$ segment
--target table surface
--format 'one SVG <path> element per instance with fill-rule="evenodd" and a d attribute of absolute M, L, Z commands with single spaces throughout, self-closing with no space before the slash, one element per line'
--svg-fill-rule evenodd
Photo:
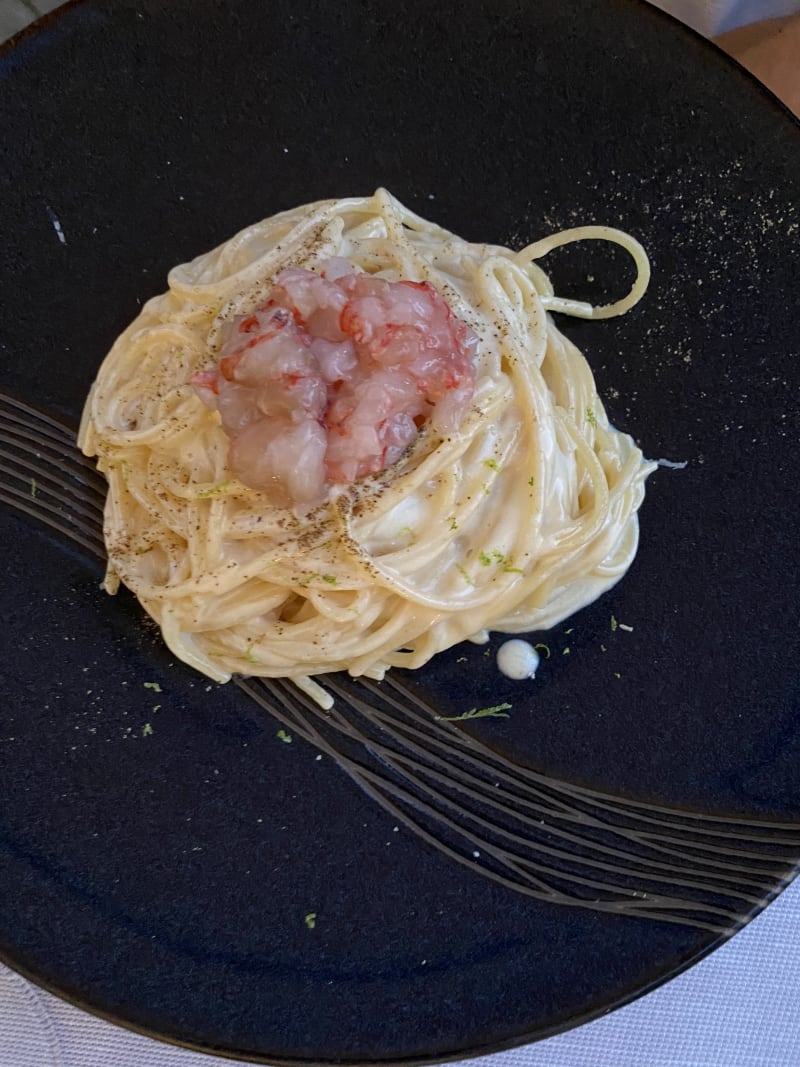
<path fill-rule="evenodd" d="M 631 1004 L 592 1023 L 533 1045 L 470 1062 L 481 1067 L 793 1067 L 800 1059 L 800 878 L 735 938 L 687 972 Z M 231 1062 L 169 1046 L 119 1028 L 85 1013 L 34 986 L 0 964 L 0 1066 L 5 1067 L 195 1067 L 211 1067 Z M 61 0 L 0 0 L 0 42 L 61 4 Z M 717 25 L 709 14 L 702 30 L 732 29 L 735 22 Z M 657 0 L 658 6 L 681 13 L 681 4 L 675 0 Z M 725 5 L 713 4 L 704 6 L 718 12 Z M 694 4 L 694 22 L 698 17 L 701 4 Z M 792 0 L 780 0 L 788 12 Z"/>

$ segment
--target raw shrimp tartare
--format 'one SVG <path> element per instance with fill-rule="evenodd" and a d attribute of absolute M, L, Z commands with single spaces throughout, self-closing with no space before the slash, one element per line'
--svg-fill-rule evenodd
<path fill-rule="evenodd" d="M 456 431 L 474 390 L 477 335 L 454 314 L 431 282 L 389 281 L 354 271 L 341 257 L 323 263 L 319 272 L 293 267 L 280 273 L 266 300 L 252 313 L 232 319 L 216 367 L 195 373 L 192 381 L 205 404 L 218 412 L 230 440 L 229 469 L 245 485 L 264 492 L 275 504 L 301 506 L 321 503 L 330 484 L 344 484 L 384 470 L 401 457 L 427 422 L 441 437 Z"/>

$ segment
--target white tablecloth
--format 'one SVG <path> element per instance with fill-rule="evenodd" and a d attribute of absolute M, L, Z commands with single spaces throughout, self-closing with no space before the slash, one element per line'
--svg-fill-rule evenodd
<path fill-rule="evenodd" d="M 671 982 L 626 1007 L 588 1025 L 534 1045 L 469 1062 L 476 1067 L 797 1067 L 800 1063 L 800 879 L 753 923 L 710 957 Z M 82 1012 L 34 986 L 0 964 L 0 1067 L 213 1067 L 231 1062 L 177 1048 L 136 1035 Z M 756 18 L 776 17 L 800 9 L 800 0 L 654 0 L 708 35 L 723 32 Z M 61 0 L 0 0 L 0 40 L 21 28 L 36 14 L 58 7 Z"/>

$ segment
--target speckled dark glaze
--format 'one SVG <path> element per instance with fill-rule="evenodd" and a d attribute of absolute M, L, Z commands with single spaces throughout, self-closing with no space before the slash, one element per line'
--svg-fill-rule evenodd
<path fill-rule="evenodd" d="M 800 722 L 798 688 L 797 445 L 800 135 L 780 106 L 712 48 L 644 4 L 616 0 L 452 5 L 353 3 L 329 14 L 326 5 L 198 0 L 99 0 L 70 6 L 0 53 L 0 137 L 15 149 L 0 173 L 0 338 L 3 387 L 74 424 L 99 359 L 172 265 L 211 247 L 247 223 L 299 202 L 386 186 L 412 207 L 470 238 L 521 245 L 548 231 L 586 220 L 618 224 L 640 237 L 653 255 L 654 279 L 647 300 L 622 321 L 562 324 L 588 355 L 614 421 L 637 435 L 649 456 L 689 461 L 684 471 L 660 469 L 650 481 L 637 562 L 614 591 L 548 638 L 553 655 L 530 688 L 503 681 L 477 647 L 441 658 L 410 682 L 449 713 L 509 700 L 513 715 L 469 726 L 483 741 L 548 775 L 627 797 L 698 811 L 800 822 Z M 489 1051 L 545 1035 L 622 1003 L 712 949 L 719 936 L 686 927 L 546 905 L 495 886 L 404 833 L 333 764 L 302 740 L 279 741 L 276 724 L 230 687 L 211 686 L 171 660 L 130 596 L 104 597 L 97 561 L 8 508 L 0 512 L 4 641 L 0 730 L 0 956 L 90 1009 L 169 1039 L 268 1062 L 413 1061 Z M 547 264 L 559 290 L 600 302 L 625 285 L 627 264 L 612 251 L 590 247 L 552 255 Z M 610 631 L 611 614 L 634 629 Z"/>

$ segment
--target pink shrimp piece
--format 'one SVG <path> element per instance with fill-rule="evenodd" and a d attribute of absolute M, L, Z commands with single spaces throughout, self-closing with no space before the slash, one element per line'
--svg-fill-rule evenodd
<path fill-rule="evenodd" d="M 442 296 L 429 282 L 396 282 L 352 272 L 346 261 L 338 258 L 323 264 L 320 274 L 294 267 L 281 272 L 262 307 L 228 325 L 218 366 L 197 373 L 191 381 L 206 406 L 218 411 L 225 431 L 231 439 L 229 462 L 232 473 L 248 486 L 262 491 L 277 505 L 304 508 L 322 502 L 331 486 L 379 473 L 400 460 L 427 422 L 442 436 L 456 430 L 473 395 L 478 338 L 451 310 Z"/>

